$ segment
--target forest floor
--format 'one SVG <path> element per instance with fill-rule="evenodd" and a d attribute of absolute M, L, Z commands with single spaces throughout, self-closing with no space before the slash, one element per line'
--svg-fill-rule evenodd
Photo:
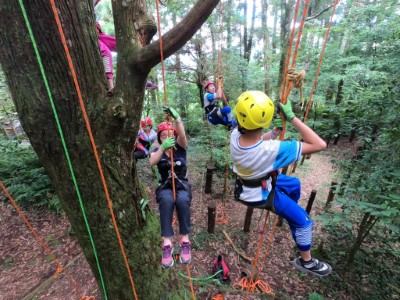
<path fill-rule="evenodd" d="M 211 275 L 210 263 L 216 255 L 222 255 L 230 267 L 230 285 L 220 285 L 215 281 L 194 281 L 197 299 L 207 299 L 215 289 L 224 293 L 226 299 L 243 299 L 244 293 L 233 289 L 232 285 L 239 282 L 245 261 L 239 256 L 238 251 L 246 257 L 254 258 L 266 213 L 255 208 L 249 233 L 244 233 L 243 229 L 246 207 L 230 199 L 221 204 L 224 188 L 224 174 L 214 174 L 212 194 L 204 194 L 204 168 L 193 167 L 201 163 L 195 155 L 189 156 L 190 179 L 193 184 L 192 217 L 193 231 L 191 238 L 193 249 L 193 256 L 190 266 L 192 277 L 206 277 Z M 43 251 L 18 214 L 4 197 L 0 201 L 0 300 L 21 299 L 76 299 L 76 292 L 64 272 L 57 275 L 57 268 Z M 275 230 L 268 256 L 263 268 L 259 265 L 259 278 L 268 283 L 275 295 L 274 299 L 308 299 L 313 292 L 323 295 L 326 299 L 337 299 L 322 289 L 325 278 L 319 279 L 296 271 L 290 262 L 297 256 L 287 223 Z M 70 233 L 70 226 L 66 217 L 49 212 L 29 209 L 24 212 L 41 237 L 49 246 L 52 252 L 80 286 L 81 295 L 90 295 L 100 299 L 100 291 L 89 267 L 76 240 Z M 352 147 L 347 143 L 339 143 L 339 146 L 331 146 L 327 151 L 312 155 L 311 159 L 307 159 L 302 166 L 298 166 L 294 175 L 301 179 L 302 187 L 300 204 L 305 208 L 312 189 L 316 190 L 317 194 L 311 214 L 315 217 L 323 212 L 331 181 L 335 179 L 336 170 L 330 161 L 333 157 Z M 213 199 L 217 199 L 217 221 L 223 214 L 227 220 L 225 224 L 217 224 L 213 235 L 207 233 L 207 205 Z M 321 246 L 327 237 L 317 220 L 314 229 L 314 248 Z M 158 208 L 154 199 L 155 181 L 147 186 L 152 208 L 158 214 Z M 259 263 L 264 260 L 265 244 L 274 220 L 273 216 L 269 222 L 260 256 Z M 144 182 L 153 180 L 148 165 L 142 164 L 144 171 L 141 175 Z M 173 267 L 185 274 L 187 270 L 181 265 L 176 263 Z M 260 299 L 261 295 L 257 292 L 249 299 Z M 227 237 L 232 240 L 238 252 L 234 250 Z M 233 189 L 231 184 L 228 195 L 233 195 Z M 345 294 L 341 299 L 349 299 Z M 329 263 L 329 256 L 324 258 Z"/>

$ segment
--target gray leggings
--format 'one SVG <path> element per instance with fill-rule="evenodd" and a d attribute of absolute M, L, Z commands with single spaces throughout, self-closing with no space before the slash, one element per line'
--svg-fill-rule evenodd
<path fill-rule="evenodd" d="M 176 191 L 176 200 L 173 199 L 173 193 L 172 188 L 170 183 L 168 182 L 159 186 L 156 191 L 156 199 L 159 206 L 160 213 L 161 233 L 163 237 L 172 237 L 174 234 L 173 230 L 172 225 L 173 214 L 175 206 L 177 211 L 179 224 L 179 230 L 181 235 L 185 235 L 190 233 L 191 229 L 190 224 L 190 205 L 192 197 L 191 188 L 191 184 L 186 181 L 180 181 L 179 179 L 175 179 Z"/>

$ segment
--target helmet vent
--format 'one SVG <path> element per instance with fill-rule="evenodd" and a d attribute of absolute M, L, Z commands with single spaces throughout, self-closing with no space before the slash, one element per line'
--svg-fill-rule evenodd
<path fill-rule="evenodd" d="M 254 107 L 254 102 L 252 105 L 251 103 L 250 109 Z"/>
<path fill-rule="evenodd" d="M 262 113 L 262 117 L 263 119 L 265 115 L 265 111 L 263 111 Z"/>

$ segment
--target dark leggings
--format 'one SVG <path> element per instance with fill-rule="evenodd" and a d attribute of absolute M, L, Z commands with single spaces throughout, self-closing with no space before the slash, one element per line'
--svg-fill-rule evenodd
<path fill-rule="evenodd" d="M 191 230 L 190 221 L 190 205 L 192 197 L 191 186 L 189 182 L 185 181 L 180 181 L 179 179 L 175 179 L 176 189 L 176 200 L 173 199 L 173 193 L 172 188 L 170 183 L 168 182 L 159 186 L 156 191 L 156 199 L 159 206 L 160 213 L 161 233 L 163 237 L 172 237 L 174 234 L 172 226 L 172 219 L 175 206 L 177 211 L 178 217 L 180 234 L 183 235 L 189 234 Z"/>

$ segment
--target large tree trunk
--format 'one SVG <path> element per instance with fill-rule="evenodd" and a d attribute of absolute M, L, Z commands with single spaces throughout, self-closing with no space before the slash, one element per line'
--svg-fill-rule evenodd
<path fill-rule="evenodd" d="M 94 137 L 115 215 L 139 298 L 144 299 L 159 299 L 170 289 L 176 287 L 176 272 L 162 272 L 160 264 L 159 223 L 154 215 L 146 214 L 147 218 L 143 217 L 139 203 L 144 196 L 141 191 L 135 165 L 130 157 L 141 114 L 146 78 L 151 68 L 161 61 L 158 40 L 145 46 L 140 43 L 140 36 L 149 42 L 154 32 L 154 24 L 145 12 L 143 0 L 122 1 L 118 0 L 112 2 L 118 48 L 118 71 L 114 96 L 108 99 L 105 95 L 106 85 L 103 67 L 99 53 L 92 1 L 57 1 L 56 5 L 72 59 Z M 111 299 L 133 299 L 131 285 L 118 242 L 94 155 L 66 58 L 49 1 L 24 1 L 27 13 L 43 64 L 73 169 L 74 174 L 97 252 L 107 295 Z M 0 14 L 5 17 L 0 24 L 0 60 L 23 127 L 52 182 L 83 251 L 102 290 L 94 254 L 85 224 L 52 108 L 18 1 L 5 0 L 0 2 Z M 163 36 L 165 58 L 177 51 L 198 29 L 219 2 L 218 0 L 203 0 L 198 2 L 183 20 Z"/>

